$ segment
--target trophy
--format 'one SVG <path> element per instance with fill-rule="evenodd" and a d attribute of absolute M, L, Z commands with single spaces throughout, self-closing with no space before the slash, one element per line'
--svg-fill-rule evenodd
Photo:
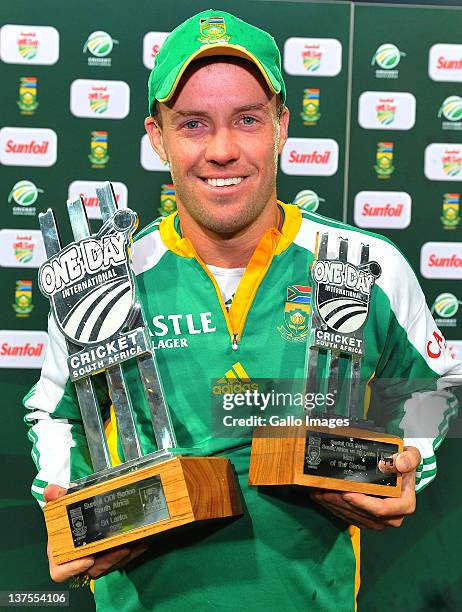
<path fill-rule="evenodd" d="M 45 505 L 44 513 L 54 561 L 58 564 L 92 554 L 192 522 L 233 516 L 243 513 L 235 476 L 229 460 L 221 457 L 198 457 L 178 456 L 171 452 L 177 445 L 147 326 L 137 294 L 130 259 L 130 246 L 138 221 L 137 214 L 129 209 L 117 209 L 111 184 L 107 183 L 97 191 L 103 223 L 101 229 L 92 236 L 82 199 L 67 202 L 74 241 L 62 249 L 53 210 L 40 214 L 39 219 L 48 259 L 39 269 L 39 283 L 42 293 L 50 299 L 54 320 L 66 339 L 70 377 L 75 387 L 94 473 L 71 484 L 66 495 Z M 123 363 L 135 359 L 150 415 L 157 451 L 144 455 L 136 425 L 136 416 L 124 375 Z M 101 411 L 92 379 L 93 375 L 101 372 L 105 375 L 116 419 L 118 433 L 124 456 L 123 464 L 112 465 Z"/>
<path fill-rule="evenodd" d="M 305 425 L 290 427 L 266 426 L 254 429 L 249 479 L 251 485 L 283 485 L 294 484 L 335 490 L 357 492 L 386 497 L 399 497 L 401 493 L 401 475 L 393 470 L 393 455 L 403 451 L 403 439 L 387 434 L 372 421 L 364 418 L 363 402 L 360 401 L 361 363 L 365 353 L 365 344 L 362 330 L 368 315 L 371 292 L 375 281 L 381 274 L 380 264 L 369 260 L 369 245 L 361 244 L 359 266 L 348 262 L 348 240 L 340 238 L 338 259 L 327 259 L 328 232 L 320 237 L 317 257 L 311 268 L 311 275 L 315 286 L 314 299 L 311 304 L 311 331 L 307 349 L 305 394 L 314 394 L 319 391 L 326 400 L 321 413 L 305 415 Z M 340 397 L 339 371 L 341 358 L 347 359 L 346 394 L 347 427 L 324 427 L 322 422 L 339 416 L 336 410 Z M 328 376 L 318 384 L 318 363 L 321 351 L 326 354 Z"/>

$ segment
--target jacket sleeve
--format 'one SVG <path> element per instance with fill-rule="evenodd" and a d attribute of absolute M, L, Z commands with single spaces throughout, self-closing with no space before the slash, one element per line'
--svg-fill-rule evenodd
<path fill-rule="evenodd" d="M 416 491 L 420 491 L 435 477 L 437 470 L 435 453 L 448 431 L 450 418 L 458 412 L 458 401 L 455 394 L 462 384 L 462 363 L 454 359 L 426 304 L 424 295 L 412 268 L 398 250 L 394 249 L 388 269 L 390 274 L 384 281 L 390 301 L 390 315 L 385 346 L 376 370 L 372 387 L 375 398 L 371 405 L 378 415 L 385 415 L 385 429 L 403 435 L 405 445 L 418 447 L 423 459 L 417 469 L 416 482 Z"/>
<path fill-rule="evenodd" d="M 22 401 L 26 409 L 25 421 L 28 426 L 28 437 L 32 443 L 32 456 L 38 472 L 31 489 L 33 495 L 41 506 L 45 505 L 43 494 L 44 489 L 50 482 L 67 488 L 71 482 L 92 472 L 91 463 L 83 427 L 81 415 L 74 386 L 69 377 L 67 362 L 67 349 L 64 337 L 58 329 L 54 320 L 50 315 L 48 327 L 49 342 L 39 381 L 32 388 Z M 103 389 L 96 387 L 101 406 L 107 406 L 108 400 Z"/>

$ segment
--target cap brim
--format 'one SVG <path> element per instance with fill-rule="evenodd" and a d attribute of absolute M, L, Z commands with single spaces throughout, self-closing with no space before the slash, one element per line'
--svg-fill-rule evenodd
<path fill-rule="evenodd" d="M 243 58 L 248 60 L 255 64 L 259 69 L 272 93 L 279 94 L 281 90 L 281 86 L 268 69 L 251 53 L 246 49 L 238 45 L 226 44 L 216 44 L 204 46 L 196 51 L 182 64 L 168 93 L 164 98 L 157 98 L 158 101 L 164 103 L 169 101 L 173 96 L 180 80 L 189 65 L 195 60 L 199 58 L 215 56 L 230 56 Z"/>

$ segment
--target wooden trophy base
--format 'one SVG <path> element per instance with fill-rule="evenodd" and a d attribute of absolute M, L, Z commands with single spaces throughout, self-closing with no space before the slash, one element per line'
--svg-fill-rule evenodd
<path fill-rule="evenodd" d="M 401 474 L 386 474 L 380 472 L 376 466 L 383 452 L 388 456 L 403 450 L 403 440 L 395 436 L 369 431 L 365 429 L 346 427 L 334 428 L 265 426 L 256 428 L 253 435 L 249 476 L 249 485 L 297 485 L 342 491 L 357 492 L 385 497 L 401 497 Z"/>
<path fill-rule="evenodd" d="M 192 522 L 228 517 L 243 514 L 239 490 L 232 466 L 228 459 L 220 457 L 184 457 L 180 456 L 124 474 L 84 488 L 48 503 L 44 509 L 45 519 L 54 560 L 60 564 L 130 542 Z"/>

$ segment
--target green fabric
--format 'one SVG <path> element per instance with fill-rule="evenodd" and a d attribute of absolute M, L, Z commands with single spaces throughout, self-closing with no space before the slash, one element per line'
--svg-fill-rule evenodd
<path fill-rule="evenodd" d="M 181 528 L 154 539 L 148 552 L 123 571 L 114 572 L 95 582 L 95 600 L 98 611 L 138 612 L 154 610 L 158 611 L 179 612 L 183 610 L 233 612 L 239 609 L 265 612 L 269 610 L 351 612 L 354 608 L 354 556 L 346 526 L 310 503 L 306 490 L 258 490 L 247 485 L 249 456 L 249 447 L 244 447 L 227 454 L 235 468 L 245 500 L 245 515 L 234 520 L 216 521 L 209 525 Z"/>

